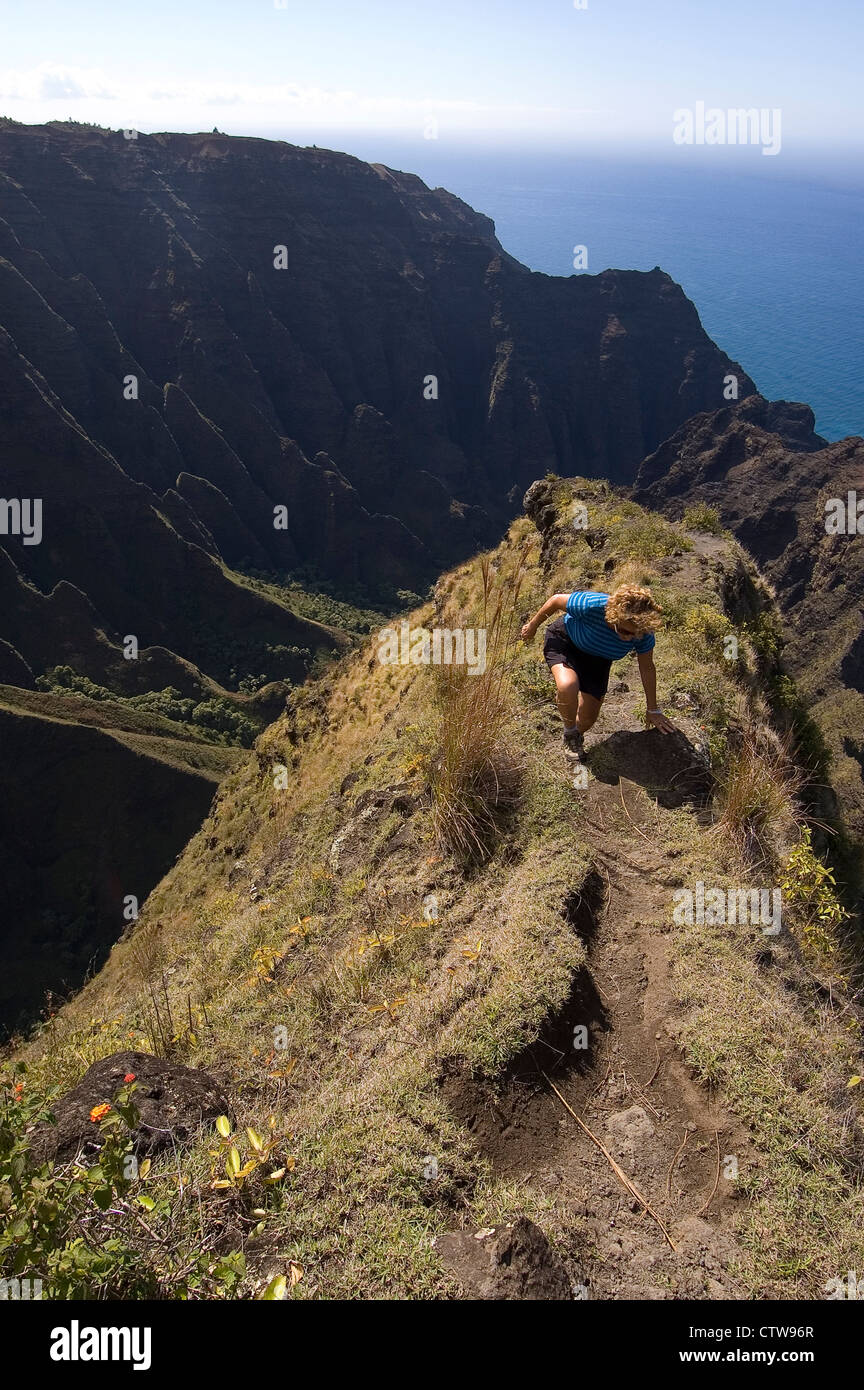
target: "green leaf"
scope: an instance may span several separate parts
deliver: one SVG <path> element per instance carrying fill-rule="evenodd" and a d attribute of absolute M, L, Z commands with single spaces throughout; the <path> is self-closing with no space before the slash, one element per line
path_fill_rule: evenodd
<path fill-rule="evenodd" d="M 216 1129 L 223 1138 L 229 1137 L 231 1130 L 231 1125 L 228 1117 L 224 1115 L 220 1115 L 216 1121 Z"/>
<path fill-rule="evenodd" d="M 277 1275 L 270 1281 L 265 1289 L 259 1297 L 262 1301 L 285 1300 L 287 1289 L 287 1280 L 285 1275 Z"/>

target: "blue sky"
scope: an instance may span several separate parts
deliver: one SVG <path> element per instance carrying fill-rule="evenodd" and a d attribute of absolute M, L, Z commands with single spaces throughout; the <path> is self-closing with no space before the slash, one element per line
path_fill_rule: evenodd
<path fill-rule="evenodd" d="M 186 0 L 149 0 L 146 5 L 124 5 L 115 0 L 1 0 L 0 113 L 28 122 L 71 117 L 120 128 L 200 130 L 212 128 L 327 144 L 338 131 L 344 147 L 352 132 L 380 131 L 416 139 L 434 119 L 439 139 L 510 145 L 523 142 L 584 148 L 621 144 L 669 151 L 673 110 L 703 101 L 709 106 L 781 108 L 785 151 L 824 148 L 837 153 L 862 144 L 860 74 L 864 20 L 863 0 L 716 0 L 589 0 L 578 10 L 570 0 L 304 0 Z"/>

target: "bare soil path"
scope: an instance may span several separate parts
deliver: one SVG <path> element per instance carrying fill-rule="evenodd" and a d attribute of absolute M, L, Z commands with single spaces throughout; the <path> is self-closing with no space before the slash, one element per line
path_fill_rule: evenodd
<path fill-rule="evenodd" d="M 726 1174 L 730 1154 L 743 1166 L 749 1142 L 737 1121 L 694 1081 L 674 1042 L 676 1010 L 669 955 L 674 888 L 681 885 L 674 849 L 666 849 L 663 821 L 674 808 L 661 802 L 694 800 L 689 813 L 698 816 L 698 772 L 683 740 L 644 730 L 633 714 L 638 695 L 625 689 L 608 697 L 597 725 L 586 738 L 588 785 L 574 792 L 574 812 L 597 868 L 574 925 L 588 945 L 589 957 L 568 1003 L 536 1043 L 511 1066 L 503 1084 L 494 1089 L 454 1078 L 448 1099 L 499 1173 L 544 1191 L 576 1217 L 573 1257 L 584 1271 L 590 1299 L 739 1298 L 748 1296 L 733 1270 L 740 1253 L 730 1228 L 738 1197 Z M 563 1099 L 616 1160 L 665 1227 L 628 1191 L 599 1147 L 568 1113 Z M 537 719 L 549 733 L 549 757 L 560 758 L 562 775 L 572 780 L 573 771 L 560 742 L 560 722 L 541 711 Z"/>

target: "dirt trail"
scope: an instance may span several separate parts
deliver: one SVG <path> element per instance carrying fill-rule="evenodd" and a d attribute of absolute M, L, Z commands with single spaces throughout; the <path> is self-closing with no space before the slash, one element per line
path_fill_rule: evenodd
<path fill-rule="evenodd" d="M 741 1298 L 747 1294 L 730 1269 L 741 1255 L 729 1228 L 736 1201 L 734 1186 L 724 1176 L 724 1157 L 733 1154 L 744 1169 L 749 1143 L 739 1124 L 694 1082 L 673 1041 L 675 1011 L 668 950 L 674 887 L 679 885 L 674 852 L 667 849 L 662 820 L 671 813 L 655 799 L 687 784 L 683 758 L 670 774 L 673 748 L 658 731 L 647 734 L 633 713 L 639 695 L 627 690 L 609 695 L 598 723 L 586 738 L 589 785 L 572 793 L 580 831 L 594 853 L 597 870 L 574 925 L 588 945 L 589 959 L 565 1008 L 539 1041 L 511 1067 L 503 1084 L 495 1090 L 452 1077 L 448 1100 L 498 1171 L 544 1192 L 577 1216 L 578 1238 L 571 1253 L 584 1272 L 590 1299 Z M 604 1154 L 572 1118 L 545 1078 L 552 1080 L 567 1103 L 610 1152 L 662 1221 L 675 1247 L 674 1252 L 659 1225 L 623 1185 Z M 545 710 L 536 716 L 549 737 L 549 757 L 560 758 L 563 777 L 573 778 L 560 742 L 560 721 Z M 587 1027 L 587 1048 L 574 1047 L 579 1025 Z"/>

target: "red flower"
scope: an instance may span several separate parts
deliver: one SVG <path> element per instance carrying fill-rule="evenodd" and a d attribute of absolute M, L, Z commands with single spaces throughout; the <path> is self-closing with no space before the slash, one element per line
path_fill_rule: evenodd
<path fill-rule="evenodd" d="M 134 1073 L 127 1073 L 124 1077 L 124 1083 L 130 1083 L 135 1081 L 136 1077 Z"/>

